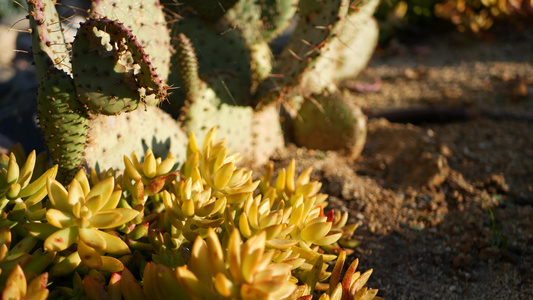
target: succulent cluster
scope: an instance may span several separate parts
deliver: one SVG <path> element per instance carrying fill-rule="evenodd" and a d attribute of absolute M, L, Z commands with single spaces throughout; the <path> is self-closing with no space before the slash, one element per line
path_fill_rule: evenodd
<path fill-rule="evenodd" d="M 522 21 L 530 19 L 533 14 L 533 2 L 530 0 L 388 0 L 381 3 L 376 13 L 376 17 L 380 20 L 380 40 L 386 41 L 396 34 L 398 29 L 406 31 L 410 33 L 419 33 L 427 27 L 433 30 L 441 26 L 449 27 L 450 22 L 461 32 L 475 33 L 476 34 L 488 30 L 496 21 L 507 21 L 519 23 Z"/>
<path fill-rule="evenodd" d="M 272 165 L 260 179 L 254 181 L 250 170 L 238 167 L 239 155 L 229 153 L 224 140 L 217 140 L 217 132 L 212 128 L 201 145 L 197 141 L 193 132 L 190 136 L 185 161 L 178 170 L 174 156 L 163 159 L 156 157 L 149 148 L 141 160 L 135 153 L 124 157 L 124 166 L 121 170 L 91 171 L 89 176 L 81 169 L 66 187 L 56 180 L 57 165 L 52 168 L 35 164 L 35 153 L 26 156 L 20 148 L 12 148 L 8 156 L 3 154 L 0 167 L 2 199 L 0 226 L 0 294 L 2 299 L 62 299 L 73 298 L 96 299 L 310 299 L 315 296 L 325 299 L 373 299 L 378 291 L 364 287 L 372 271 L 356 273 L 357 261 L 352 262 L 341 281 L 341 274 L 349 250 L 342 247 L 352 238 L 356 226 L 347 224 L 349 215 L 327 210 L 327 195 L 319 193 L 321 184 L 310 180 L 311 168 L 297 176 L 294 160 L 274 178 Z M 335 264 L 329 271 L 327 261 Z"/>
<path fill-rule="evenodd" d="M 435 5 L 435 14 L 437 17 L 449 20 L 457 26 L 458 30 L 463 31 L 470 31 L 476 33 L 486 30 L 492 26 L 495 20 L 500 19 L 508 19 L 519 17 L 527 18 L 533 16 L 533 3 L 529 0 L 472 0 L 468 1 L 462 0 L 448 0 Z"/>
<path fill-rule="evenodd" d="M 360 154 L 365 139 L 366 121 L 360 110 L 334 98 L 336 80 L 357 74 L 369 59 L 377 40 L 377 24 L 371 17 L 379 0 L 303 0 L 259 1 L 245 0 L 209 1 L 199 4 L 194 1 L 175 2 L 168 0 L 161 4 L 156 0 L 146 2 L 103 0 L 93 0 L 87 21 L 80 24 L 72 43 L 66 43 L 63 25 L 52 0 L 28 0 L 34 59 L 39 81 L 38 102 L 39 123 L 50 154 L 60 169 L 59 180 L 68 183 L 82 166 L 101 169 L 119 168 L 123 160 L 118 154 L 133 151 L 140 153 L 151 147 L 158 156 L 166 156 L 169 150 L 181 161 L 185 158 L 187 134 L 193 131 L 200 142 L 205 139 L 210 128 L 216 126 L 221 136 L 227 138 L 227 146 L 252 160 L 264 162 L 284 141 L 279 114 L 280 106 L 289 114 L 283 118 L 289 121 L 284 129 L 289 136 L 294 127 L 298 143 L 308 146 L 344 150 L 354 157 Z M 274 55 L 270 45 L 280 45 L 276 39 L 292 23 L 296 25 L 280 54 Z M 317 107 L 325 122 L 314 123 L 318 110 L 299 108 L 308 102 Z M 321 135 L 320 143 L 312 143 L 315 135 Z"/>

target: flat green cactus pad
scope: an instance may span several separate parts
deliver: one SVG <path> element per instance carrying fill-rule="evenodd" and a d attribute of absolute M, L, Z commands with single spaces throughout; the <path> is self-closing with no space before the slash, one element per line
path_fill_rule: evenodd
<path fill-rule="evenodd" d="M 215 74 L 219 72 L 230 72 L 236 75 L 234 80 L 239 82 L 238 84 L 243 94 L 249 95 L 251 87 L 251 79 L 250 56 L 248 48 L 238 31 L 231 29 L 230 26 L 222 21 L 218 22 L 215 26 L 207 23 L 199 17 L 189 16 L 178 24 L 176 35 L 182 33 L 190 40 L 194 49 L 198 62 L 200 79 L 208 74 Z M 238 97 L 232 96 L 234 102 L 239 105 L 246 105 L 248 101 L 247 97 Z"/>
<path fill-rule="evenodd" d="M 66 44 L 58 14 L 55 8 L 54 2 L 47 0 L 28 0 L 28 5 L 30 17 L 30 26 L 34 29 L 32 33 L 32 49 L 34 53 L 36 70 L 41 82 L 45 78 L 47 69 L 52 66 L 63 71 L 68 74 L 70 73 L 70 62 L 68 49 Z"/>
<path fill-rule="evenodd" d="M 251 133 L 252 131 L 251 142 L 243 143 L 237 151 L 243 154 L 245 161 L 249 161 L 253 165 L 261 165 L 267 162 L 275 151 L 282 148 L 285 142 L 283 133 L 279 119 L 279 113 L 277 105 L 270 105 L 259 110 L 255 110 L 253 115 Z"/>
<path fill-rule="evenodd" d="M 332 35 L 333 24 L 346 16 L 349 6 L 349 0 L 303 0 L 299 2 L 300 14 L 298 24 L 289 41 L 281 53 L 277 58 L 272 73 L 280 76 L 270 77 L 261 84 L 258 89 L 255 101 L 259 103 L 267 103 L 278 99 L 299 84 L 302 75 L 316 57 L 320 56 L 320 49 L 324 47 Z"/>
<path fill-rule="evenodd" d="M 201 98 L 189 103 L 184 111 L 184 124 L 188 132 L 194 132 L 199 141 L 203 142 L 204 138 L 212 127 L 218 127 L 218 136 L 221 138 L 228 138 L 228 147 L 234 151 L 236 151 L 245 144 L 249 143 L 252 135 L 251 128 L 253 113 L 253 109 L 248 106 L 237 106 L 220 102 L 218 97 L 213 89 L 205 88 Z"/>
<path fill-rule="evenodd" d="M 145 101 L 146 97 L 155 96 L 158 100 L 165 96 L 166 91 L 142 48 L 128 29 L 120 23 L 105 19 L 91 19 L 81 24 L 72 47 L 72 70 L 79 100 L 86 105 L 94 112 L 108 115 L 117 114 L 124 111 L 131 111 L 136 109 L 141 101 Z"/>
<path fill-rule="evenodd" d="M 372 55 L 377 44 L 378 39 L 379 29 L 375 20 L 372 16 L 380 0 L 365 0 L 359 1 L 356 5 L 356 9 L 350 9 L 346 17 L 338 21 L 332 30 L 333 35 L 329 40 L 326 46 L 320 49 L 320 55 L 310 65 L 301 78 L 301 85 L 303 90 L 309 94 L 317 94 L 322 93 L 329 88 L 331 84 L 347 78 L 354 77 L 366 66 Z"/>
<path fill-rule="evenodd" d="M 298 5 L 298 0 L 263 0 L 259 1 L 262 8 L 261 11 L 261 18 L 263 25 L 262 35 L 264 39 L 268 41 L 272 39 L 283 32 L 289 25 L 296 12 Z"/>
<path fill-rule="evenodd" d="M 39 87 L 37 109 L 39 113 L 39 121 L 40 127 L 47 144 L 54 163 L 59 165 L 60 170 L 70 170 L 74 173 L 81 165 L 83 156 L 82 155 L 86 145 L 88 128 L 88 117 L 86 111 L 82 106 L 82 104 L 76 101 L 74 85 L 71 77 L 63 71 L 55 69 L 51 69 L 48 73 Z M 60 174 L 60 177 L 68 178 L 75 174 Z"/>
<path fill-rule="evenodd" d="M 170 60 L 171 56 L 170 38 L 162 7 L 158 0 L 128 1 L 104 0 L 93 0 L 89 17 L 98 18 L 106 17 L 113 20 L 118 20 L 134 34 L 137 40 L 143 47 L 158 75 L 161 80 L 166 83 L 169 73 Z"/>
<path fill-rule="evenodd" d="M 166 157 L 170 151 L 179 163 L 186 160 L 186 148 L 188 137 L 181 129 L 180 125 L 172 117 L 156 107 L 147 106 L 130 113 L 113 116 L 102 115 L 90 120 L 89 140 L 84 155 L 87 167 L 105 170 L 110 168 L 123 169 L 123 155 L 134 151 L 139 154 L 144 153 L 147 148 L 151 148 L 157 157 Z"/>
<path fill-rule="evenodd" d="M 363 149 L 366 139 L 366 117 L 362 112 L 359 107 L 345 100 L 340 97 L 319 95 L 312 98 L 314 99 L 304 101 L 294 121 L 294 134 L 295 140 L 298 145 L 315 149 L 328 150 L 339 150 L 344 151 L 353 158 L 357 158 Z"/>
<path fill-rule="evenodd" d="M 203 17 L 209 20 L 214 21 L 218 20 L 220 18 L 239 1 L 237 0 L 204 0 L 200 1 L 196 0 L 182 0 L 181 2 L 187 5 L 189 5 L 193 8 Z"/>

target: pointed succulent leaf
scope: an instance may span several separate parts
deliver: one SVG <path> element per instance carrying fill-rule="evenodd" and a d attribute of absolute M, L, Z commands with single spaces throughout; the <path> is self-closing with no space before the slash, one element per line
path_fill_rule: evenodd
<path fill-rule="evenodd" d="M 69 227 L 65 228 L 59 230 L 47 237 L 44 243 L 44 250 L 51 252 L 55 251 L 55 252 L 64 250 L 71 246 L 76 240 L 78 236 L 78 227 Z"/>
<path fill-rule="evenodd" d="M 107 256 L 102 256 L 102 266 L 100 269 L 101 271 L 113 273 L 122 271 L 124 268 L 124 264 L 118 259 L 113 257 Z"/>
<path fill-rule="evenodd" d="M 51 178 L 47 178 L 47 190 L 50 202 L 53 206 L 62 211 L 69 211 L 73 208 L 69 203 L 69 198 L 67 190 L 57 181 Z"/>
<path fill-rule="evenodd" d="M 105 250 L 106 248 L 106 241 L 102 236 L 102 232 L 94 228 L 79 228 L 79 234 L 80 240 L 87 244 L 89 246 L 96 249 L 97 250 Z"/>
<path fill-rule="evenodd" d="M 97 195 L 101 196 L 103 200 L 101 204 L 100 205 L 102 206 L 106 204 L 114 190 L 115 184 L 114 177 L 109 177 L 99 182 L 94 186 L 90 189 L 90 191 L 86 197 L 86 199 L 89 199 Z M 101 209 L 100 208 L 99 206 L 97 210 Z"/>
<path fill-rule="evenodd" d="M 127 244 L 121 239 L 115 235 L 112 234 L 107 232 L 100 232 L 101 237 L 105 240 L 106 246 L 105 251 L 112 254 L 119 255 L 123 255 L 127 254 L 131 252 Z"/>
<path fill-rule="evenodd" d="M 94 248 L 90 247 L 87 245 L 82 241 L 81 240 L 78 244 L 78 252 L 82 263 L 91 268 L 98 269 L 102 268 L 102 257 L 97 252 Z"/>
<path fill-rule="evenodd" d="M 55 227 L 60 228 L 65 228 L 74 226 L 74 221 L 75 217 L 72 213 L 68 212 L 61 211 L 56 209 L 51 208 L 46 211 L 46 218 L 49 223 Z"/>
<path fill-rule="evenodd" d="M 58 165 L 55 165 L 55 166 L 49 169 L 40 176 L 40 177 L 24 187 L 19 194 L 19 197 L 24 198 L 28 197 L 39 192 L 40 190 L 46 186 L 47 177 L 48 178 L 54 179 L 57 173 L 58 167 Z"/>
<path fill-rule="evenodd" d="M 107 211 L 102 211 L 98 212 L 91 217 L 89 221 L 90 221 L 90 225 L 95 228 L 103 229 L 106 228 L 114 228 L 118 226 L 114 226 L 122 219 L 122 215 L 119 211 L 111 210 L 105 210 Z M 95 196 L 97 197 L 92 197 L 95 198 L 100 198 L 100 196 Z"/>

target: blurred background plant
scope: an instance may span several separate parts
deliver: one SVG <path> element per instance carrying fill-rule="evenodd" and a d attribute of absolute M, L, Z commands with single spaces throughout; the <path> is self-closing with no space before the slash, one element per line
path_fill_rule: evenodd
<path fill-rule="evenodd" d="M 457 30 L 463 33 L 478 35 L 488 30 L 494 25 L 510 24 L 519 30 L 527 25 L 533 15 L 533 1 L 529 0 L 383 0 L 376 13 L 380 26 L 380 45 L 385 45 L 396 37 L 408 41 L 414 38 L 437 34 L 444 31 Z"/>

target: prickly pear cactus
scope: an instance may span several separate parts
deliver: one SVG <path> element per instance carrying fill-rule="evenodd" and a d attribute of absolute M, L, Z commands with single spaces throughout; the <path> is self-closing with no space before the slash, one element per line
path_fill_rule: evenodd
<path fill-rule="evenodd" d="M 93 0 L 88 20 L 80 25 L 72 45 L 66 44 L 60 21 L 52 0 L 28 0 L 34 47 L 35 61 L 40 83 L 38 112 L 41 127 L 52 156 L 57 163 L 68 167 L 71 174 L 83 165 L 105 169 L 119 166 L 122 160 L 118 153 L 158 147 L 179 157 L 185 154 L 184 135 L 194 132 L 201 144 L 211 127 L 217 127 L 220 138 L 226 138 L 230 150 L 244 153 L 249 159 L 260 163 L 284 142 L 279 116 L 280 104 L 289 110 L 291 119 L 300 118 L 306 126 L 317 118 L 335 121 L 319 123 L 321 134 L 338 139 L 348 148 L 360 144 L 343 138 L 360 132 L 358 125 L 366 119 L 355 110 L 345 108 L 342 103 L 331 104 L 332 109 L 321 109 L 322 115 L 300 109 L 310 99 L 319 99 L 345 76 L 352 76 L 365 64 L 375 43 L 375 32 L 361 41 L 362 31 L 370 32 L 375 24 L 370 19 L 378 0 L 263 0 L 185 1 L 179 4 L 168 0 L 164 9 L 157 0 L 141 2 L 106 0 Z M 297 24 L 281 54 L 274 56 L 268 44 L 289 26 L 297 17 Z M 298 142 L 311 147 L 313 131 L 300 129 Z M 370 45 L 357 53 L 356 60 L 348 59 L 360 42 Z M 346 113 L 346 118 L 335 120 L 338 109 Z M 177 122 L 156 106 L 161 103 Z M 332 64 L 331 57 L 340 57 Z M 171 96 L 165 101 L 169 88 Z M 356 148 L 349 153 L 360 153 Z M 328 105 L 334 98 L 324 102 Z"/>
<path fill-rule="evenodd" d="M 38 112 L 39 122 L 50 153 L 56 164 L 60 165 L 64 173 L 58 176 L 66 181 L 73 176 L 77 170 L 87 164 L 91 167 L 99 166 L 104 169 L 118 165 L 122 158 L 115 150 L 120 149 L 121 144 L 117 142 L 117 137 L 125 128 L 136 134 L 126 134 L 130 140 L 129 152 L 133 148 L 151 147 L 155 143 L 164 143 L 171 135 L 179 140 L 164 150 L 180 154 L 184 152 L 185 147 L 178 134 L 171 129 L 158 138 L 157 131 L 164 132 L 162 128 L 166 127 L 179 129 L 179 125 L 172 119 L 150 114 L 151 118 L 157 118 L 158 122 L 147 121 L 129 122 L 128 116 L 111 116 L 104 122 L 100 114 L 114 115 L 124 111 L 132 111 L 141 106 L 150 96 L 157 104 L 165 97 L 166 90 L 145 52 L 129 29 L 120 23 L 105 18 L 91 19 L 81 24 L 72 47 L 72 55 L 64 39 L 61 23 L 53 2 L 49 0 L 28 0 L 35 62 L 40 84 L 38 95 Z M 111 137 L 99 133 L 110 133 L 111 127 L 115 130 Z M 117 130 L 114 124 L 123 124 L 124 129 Z"/>
<path fill-rule="evenodd" d="M 128 1 L 93 0 L 89 18 L 100 18 L 104 17 L 114 20 L 118 20 L 132 32 L 139 44 L 143 46 L 143 50 L 149 57 L 152 65 L 160 80 L 165 84 L 168 78 L 172 50 L 170 44 L 170 37 L 162 7 L 158 1 L 146 1 L 129 3 Z"/>
<path fill-rule="evenodd" d="M 65 42 L 58 15 L 52 2 L 48 2 L 37 0 L 28 1 L 30 18 L 30 24 L 33 30 L 32 37 L 35 65 L 39 80 L 38 103 L 37 108 L 41 130 L 54 162 L 66 170 L 74 170 L 82 166 L 82 155 L 87 141 L 88 121 L 88 116 L 87 112 L 80 103 L 76 101 L 76 91 L 74 83 L 70 74 L 68 50 Z M 73 174 L 62 174 L 67 177 Z"/>
<path fill-rule="evenodd" d="M 364 68 L 370 59 L 377 44 L 378 33 L 379 29 L 376 21 L 371 17 L 380 1 L 378 0 L 364 0 L 359 2 L 349 9 L 346 15 L 338 22 L 334 26 L 332 30 L 332 34 L 325 46 L 318 50 L 318 58 L 310 64 L 307 71 L 303 75 L 300 82 L 301 89 L 309 94 L 317 94 L 322 93 L 326 90 L 330 90 L 335 89 L 334 83 L 347 78 L 354 77 Z"/>
<path fill-rule="evenodd" d="M 276 77 L 272 77 L 262 83 L 258 89 L 258 101 L 262 103 L 278 100 L 298 85 L 301 77 L 311 62 L 319 56 L 321 48 L 325 46 L 332 34 L 332 25 L 338 20 L 344 18 L 348 9 L 349 0 L 308 0 L 299 2 L 299 22 L 289 41 L 281 53 L 276 59 L 276 63 L 272 72 L 275 74 L 283 74 L 283 76 Z"/>
<path fill-rule="evenodd" d="M 159 101 L 165 97 L 166 91 L 142 47 L 137 41 L 134 35 L 122 24 L 104 18 L 102 19 L 91 19 L 81 24 L 72 46 L 72 69 L 78 100 L 87 106 L 92 112 L 108 115 L 114 115 L 125 111 L 129 112 L 135 110 L 142 102 L 146 103 L 146 98 L 153 96 Z"/>

